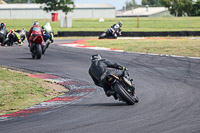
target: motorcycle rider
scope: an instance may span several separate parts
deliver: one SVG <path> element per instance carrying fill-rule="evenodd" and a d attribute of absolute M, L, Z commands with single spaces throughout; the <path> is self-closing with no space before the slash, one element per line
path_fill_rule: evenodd
<path fill-rule="evenodd" d="M 6 23 L 2 22 L 0 26 L 0 30 L 4 29 L 5 30 L 7 31 L 6 27 Z"/>
<path fill-rule="evenodd" d="M 22 42 L 20 34 L 17 32 L 16 33 L 16 29 L 11 29 L 8 34 L 8 37 L 10 33 L 11 35 L 11 32 L 14 36 L 14 41 L 16 41 L 20 47 L 23 43 L 24 42 Z"/>
<path fill-rule="evenodd" d="M 121 21 L 119 22 L 118 23 L 113 25 L 105 32 L 99 36 L 99 39 L 109 38 L 113 39 L 117 39 L 118 36 L 123 34 L 120 32 L 122 32 L 122 28 L 121 28 L 123 24 L 122 25 L 122 21 Z"/>
<path fill-rule="evenodd" d="M 21 43 L 23 44 L 26 37 L 26 33 L 27 33 L 26 29 L 22 29 L 18 34 L 19 34 L 21 39 Z"/>
<path fill-rule="evenodd" d="M 5 40 L 8 33 L 8 32 L 6 28 L 6 23 L 2 22 L 0 26 L 0 30 L 2 35 L 1 38 L 0 44 L 3 43 L 4 39 Z"/>
<path fill-rule="evenodd" d="M 92 55 L 91 60 L 91 65 L 89 69 L 89 74 L 96 85 L 102 87 L 104 89 L 105 93 L 108 97 L 112 95 L 113 95 L 115 99 L 117 99 L 116 94 L 115 96 L 114 91 L 111 90 L 109 85 L 107 83 L 106 79 L 107 75 L 112 74 L 114 74 L 119 77 L 123 76 L 127 78 L 129 78 L 129 75 L 127 71 L 126 67 L 123 66 L 117 63 L 112 63 L 108 60 L 106 59 L 102 59 L 100 55 L 98 54 L 94 55 Z M 135 95 L 135 88 L 133 87 L 134 90 L 133 91 Z"/>
<path fill-rule="evenodd" d="M 47 38 L 49 38 L 52 44 L 54 42 L 53 38 L 53 34 L 51 26 L 49 22 L 48 22 L 43 26 L 42 27 L 44 34 L 44 41 L 47 42 L 45 41 L 49 39 Z"/>
<path fill-rule="evenodd" d="M 27 39 L 29 43 L 30 51 L 32 51 L 32 47 L 30 46 L 32 46 L 32 42 L 34 38 L 38 36 L 42 36 L 43 37 L 44 36 L 43 29 L 39 26 L 39 22 L 35 21 L 33 24 L 33 25 L 29 31 L 27 38 Z"/>
<path fill-rule="evenodd" d="M 120 23 L 119 21 L 116 25 L 115 23 L 113 26 L 110 27 L 114 29 L 114 31 L 118 31 L 118 34 L 116 33 L 115 32 L 114 36 L 116 39 L 118 35 L 123 35 L 120 33 L 122 32 L 122 28 L 121 28 L 123 24 L 121 20 Z"/>

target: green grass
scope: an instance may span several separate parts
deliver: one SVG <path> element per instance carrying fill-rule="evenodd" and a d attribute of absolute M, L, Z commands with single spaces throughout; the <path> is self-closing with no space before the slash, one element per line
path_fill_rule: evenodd
<path fill-rule="evenodd" d="M 46 23 L 46 22 L 50 22 L 52 26 L 54 32 L 57 33 L 57 31 L 104 31 L 110 27 L 112 25 L 122 20 L 123 24 L 122 30 L 125 31 L 200 31 L 200 17 L 140 17 L 139 20 L 139 28 L 137 28 L 137 18 L 133 17 L 135 18 L 113 18 L 107 19 L 106 18 L 104 22 L 99 22 L 99 19 L 73 19 L 72 24 L 73 28 L 61 28 L 61 24 L 60 21 L 56 22 L 51 22 L 51 20 L 45 19 L 1 19 L 1 22 L 6 22 L 7 24 L 7 28 L 10 29 L 20 29 L 24 28 L 28 31 L 32 25 L 34 21 L 39 21 L 40 25 L 42 25 Z"/>
<path fill-rule="evenodd" d="M 36 104 L 46 100 L 48 100 L 52 98 L 52 96 L 49 96 L 47 95 L 54 92 L 42 84 L 44 84 L 44 80 L 35 78 L 28 77 L 27 75 L 22 73 L 11 71 L 10 71 L 7 69 L 2 69 L 0 66 L 0 115 L 4 114 L 18 111 Z"/>
<path fill-rule="evenodd" d="M 186 39 L 182 38 L 183 39 L 161 39 L 143 40 L 107 40 L 109 39 L 101 40 L 88 40 L 86 39 L 89 44 L 86 45 L 94 46 L 111 48 L 118 49 L 123 49 L 124 51 L 133 52 L 149 53 L 160 54 L 175 55 L 191 57 L 200 57 L 200 39 L 193 39 L 195 40 L 190 39 Z"/>

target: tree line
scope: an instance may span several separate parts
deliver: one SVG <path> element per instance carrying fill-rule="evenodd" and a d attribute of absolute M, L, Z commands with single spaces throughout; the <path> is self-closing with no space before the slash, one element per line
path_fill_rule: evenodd
<path fill-rule="evenodd" d="M 171 14 L 175 16 L 200 16 L 200 0 L 169 0 L 142 0 L 142 6 L 144 6 L 148 5 L 150 7 L 158 7 L 162 6 L 167 7 L 170 13 Z M 137 8 L 139 5 L 136 4 L 135 0 L 130 0 L 132 1 L 128 1 L 124 4 L 126 5 L 126 10 L 131 10 L 129 9 Z"/>
<path fill-rule="evenodd" d="M 69 12 L 73 10 L 75 6 L 74 4 L 74 0 L 4 0 L 5 2 L 10 3 L 36 3 L 41 4 L 45 3 L 46 5 L 43 10 L 48 11 L 46 12 L 53 11 L 61 10 L 67 14 Z"/>
<path fill-rule="evenodd" d="M 146 6 L 147 5 L 151 7 L 157 7 L 162 6 L 167 7 L 171 14 L 175 16 L 200 16 L 200 0 L 142 0 L 142 6 Z M 5 2 L 10 3 L 41 3 L 39 4 L 45 3 L 47 6 L 43 9 L 46 11 L 52 11 L 63 10 L 66 14 L 74 9 L 75 5 L 74 4 L 74 0 L 4 0 Z M 126 5 L 126 10 L 131 10 L 129 9 L 137 8 L 138 6 L 135 0 L 130 0 L 132 1 L 128 1 L 124 4 Z"/>

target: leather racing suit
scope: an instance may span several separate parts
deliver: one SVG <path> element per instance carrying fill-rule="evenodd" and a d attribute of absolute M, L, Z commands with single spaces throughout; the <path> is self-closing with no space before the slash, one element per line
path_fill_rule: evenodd
<path fill-rule="evenodd" d="M 95 84 L 96 85 L 102 87 L 104 89 L 105 93 L 109 90 L 110 90 L 110 86 L 107 84 L 106 80 L 106 76 L 110 74 L 116 74 L 114 75 L 121 77 L 119 76 L 124 76 L 128 77 L 128 75 L 127 71 L 124 71 L 126 68 L 121 65 L 117 63 L 112 63 L 106 59 L 99 59 L 101 60 L 96 60 L 92 61 L 91 65 L 89 69 L 89 74 L 94 82 Z"/>
<path fill-rule="evenodd" d="M 32 29 L 30 29 L 27 37 L 28 41 L 31 41 L 29 42 L 33 41 L 33 39 L 37 36 L 42 35 L 40 36 L 44 36 L 43 31 L 43 30 L 40 26 L 36 25 L 35 25 L 30 28 Z"/>

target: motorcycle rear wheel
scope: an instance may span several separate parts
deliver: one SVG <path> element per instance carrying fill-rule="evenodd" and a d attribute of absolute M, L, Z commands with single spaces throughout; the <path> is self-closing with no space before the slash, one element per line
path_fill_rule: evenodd
<path fill-rule="evenodd" d="M 10 46 L 9 42 L 9 38 L 7 38 L 3 41 L 2 46 L 5 46 L 7 43 L 7 46 Z"/>
<path fill-rule="evenodd" d="M 37 44 L 36 47 L 36 55 L 37 59 L 40 59 L 42 55 L 42 49 L 40 44 Z"/>
<path fill-rule="evenodd" d="M 114 89 L 121 99 L 127 103 L 129 105 L 134 105 L 135 104 L 135 100 L 132 95 L 127 92 L 120 83 L 115 83 L 114 88 Z"/>

